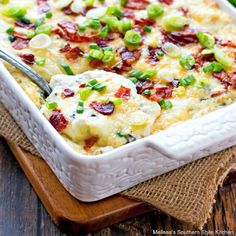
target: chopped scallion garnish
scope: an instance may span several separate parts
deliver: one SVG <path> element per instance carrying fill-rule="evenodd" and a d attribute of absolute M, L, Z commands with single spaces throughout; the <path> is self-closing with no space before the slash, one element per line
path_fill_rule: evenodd
<path fill-rule="evenodd" d="M 134 30 L 130 30 L 126 32 L 124 39 L 125 43 L 133 46 L 139 45 L 142 41 L 142 37 L 139 32 L 138 32 Z"/>
<path fill-rule="evenodd" d="M 154 19 L 158 18 L 164 14 L 164 10 L 162 5 L 158 4 L 152 4 L 148 6 L 147 9 L 148 18 L 152 20 L 156 20 Z"/>
<path fill-rule="evenodd" d="M 187 87 L 194 84 L 196 82 L 196 78 L 192 75 L 190 75 L 185 78 L 180 79 L 179 82 L 181 86 L 186 87 Z"/>
<path fill-rule="evenodd" d="M 41 66 L 45 65 L 46 61 L 47 60 L 43 57 L 38 57 L 35 62 L 37 62 L 35 63 L 39 66 Z"/>
<path fill-rule="evenodd" d="M 148 26 L 144 26 L 143 29 L 145 32 L 150 33 L 152 30 L 152 28 Z"/>
<path fill-rule="evenodd" d="M 47 109 L 52 110 L 57 109 L 58 108 L 58 104 L 55 102 L 50 102 L 52 103 L 47 102 L 46 105 Z"/>
<path fill-rule="evenodd" d="M 61 64 L 62 69 L 63 68 L 67 75 L 74 75 L 74 74 L 72 70 L 69 65 L 65 64 Z"/>
<path fill-rule="evenodd" d="M 168 100 L 162 100 L 159 102 L 159 106 L 160 105 L 162 109 L 168 110 L 172 108 L 173 106 L 172 102 Z"/>

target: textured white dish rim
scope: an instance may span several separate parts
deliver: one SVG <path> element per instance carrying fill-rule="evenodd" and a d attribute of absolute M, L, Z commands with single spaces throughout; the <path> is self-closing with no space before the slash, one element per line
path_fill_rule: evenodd
<path fill-rule="evenodd" d="M 43 126 L 42 132 L 45 132 L 51 140 L 57 144 L 56 146 L 61 153 L 57 160 L 53 159 L 53 153 L 51 154 L 49 150 L 42 155 L 46 160 L 66 189 L 75 197 L 83 201 L 95 201 L 112 195 L 136 184 L 176 168 L 187 163 L 236 144 L 236 123 L 231 126 L 227 124 L 233 123 L 236 119 L 234 114 L 236 110 L 236 103 L 224 107 L 199 118 L 188 120 L 175 125 L 165 130 L 114 149 L 108 152 L 98 155 L 84 155 L 74 150 L 52 126 L 49 121 L 45 118 L 5 67 L 0 62 L 0 73 L 4 77 L 3 82 L 3 88 L 9 88 L 14 91 L 17 91 L 18 103 L 22 103 L 23 108 L 28 108 L 35 122 Z M 114 175 L 108 182 L 106 190 L 101 183 L 101 189 L 87 189 L 88 186 L 81 186 L 81 182 L 90 183 L 91 180 L 89 175 L 83 176 L 70 167 L 77 166 L 81 166 L 89 169 L 95 163 L 97 172 L 94 176 L 103 174 L 103 164 L 109 162 L 115 165 L 117 160 L 121 161 L 120 166 L 122 170 L 115 170 Z M 118 179 L 118 173 L 121 177 L 124 173 L 122 172 L 126 167 L 125 165 L 127 160 L 132 159 L 131 163 L 136 164 L 141 158 L 142 152 L 146 152 L 149 147 L 156 151 L 155 153 L 156 157 L 149 153 L 145 153 L 146 162 L 156 159 L 160 162 L 165 161 L 166 167 L 149 173 L 145 166 L 140 167 L 143 172 L 141 177 L 138 173 L 127 173 L 126 179 Z M 227 11 L 236 21 L 236 11 L 229 2 L 222 0 L 216 0 L 223 10 Z M 70 177 L 62 175 L 62 170 L 54 163 L 50 162 L 50 158 L 55 162 L 59 162 L 68 164 L 68 170 L 66 174 L 69 173 Z M 96 187 L 96 177 L 91 181 L 91 186 Z M 104 174 L 110 177 L 111 170 L 107 169 Z M 174 160 L 178 164 L 167 163 L 168 160 Z M 10 99 L 5 99 L 6 105 L 11 103 Z M 41 146 L 47 142 L 39 142 Z M 29 139 L 31 134 L 26 134 Z M 136 151 L 140 152 L 140 156 L 135 152 Z M 210 132 L 207 125 L 210 125 Z M 110 184 L 114 189 L 109 188 Z M 38 145 L 38 150 L 42 147 Z M 163 156 L 166 159 L 162 160 Z"/>
<path fill-rule="evenodd" d="M 167 129 L 137 140 L 131 143 L 123 145 L 105 153 L 97 155 L 85 155 L 81 153 L 75 151 L 58 132 L 54 129 L 50 123 L 43 115 L 35 105 L 29 98 L 20 86 L 1 62 L 0 64 L 0 70 L 12 78 L 9 80 L 22 97 L 34 111 L 43 121 L 47 128 L 56 138 L 60 145 L 63 145 L 66 150 L 72 154 L 73 158 L 79 158 L 82 160 L 88 160 L 96 158 L 96 159 L 111 158 L 115 154 L 122 151 L 128 147 L 132 148 L 131 147 L 140 144 L 138 143 L 143 143 L 146 145 L 150 145 L 157 147 L 156 143 L 155 141 L 155 145 L 150 139 L 155 137 L 157 134 L 161 133 L 168 132 L 168 130 L 173 129 L 178 126 L 185 126 L 186 123 L 193 121 L 197 122 L 203 119 L 207 119 L 208 116 L 213 116 L 219 112 L 224 112 L 225 106 L 217 110 L 198 118 L 187 120 L 180 123 L 177 123 Z M 213 0 L 220 5 L 223 10 L 227 12 L 236 20 L 236 9 L 226 0 Z M 169 153 L 167 149 L 163 147 L 158 147 L 158 151 L 167 156 L 173 159 L 173 153 Z M 227 107 L 235 105 L 235 109 L 236 108 L 236 104 L 232 104 L 227 106 Z"/>

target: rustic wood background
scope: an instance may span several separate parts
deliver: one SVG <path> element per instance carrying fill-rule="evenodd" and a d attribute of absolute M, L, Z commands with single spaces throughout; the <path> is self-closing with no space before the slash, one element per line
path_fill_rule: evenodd
<path fill-rule="evenodd" d="M 35 193 L 15 159 L 14 156 L 3 139 L 0 139 L 0 236 L 61 236 L 67 235 L 60 231 L 53 223 Z M 182 231 L 193 230 L 190 226 L 182 224 L 182 223 L 160 212 L 154 211 L 145 215 L 111 226 L 93 234 L 97 236 L 102 235 L 134 235 L 152 235 L 153 230 L 162 231 L 173 231 L 178 233 L 178 230 Z M 213 214 L 204 228 L 211 235 L 226 235 L 226 230 L 229 235 L 236 235 L 236 173 L 232 173 L 226 181 L 224 185 L 219 191 L 216 197 L 216 203 L 213 210 Z M 202 235 L 206 235 L 206 231 L 202 231 Z M 195 235 L 200 235 L 196 233 Z"/>

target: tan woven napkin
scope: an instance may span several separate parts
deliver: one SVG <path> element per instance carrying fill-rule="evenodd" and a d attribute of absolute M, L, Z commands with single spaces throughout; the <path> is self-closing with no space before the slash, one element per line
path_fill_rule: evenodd
<path fill-rule="evenodd" d="M 201 228 L 207 220 L 210 215 L 214 201 L 215 195 L 219 185 L 221 185 L 223 181 L 231 169 L 236 167 L 236 146 L 214 155 L 194 162 L 176 170 L 142 183 L 122 193 L 125 196 L 146 202 L 152 206 L 159 209 L 168 214 L 197 228 Z M 0 103 L 0 135 L 15 143 L 30 152 L 36 155 L 39 155 L 37 151 L 17 125 L 13 119 Z"/>

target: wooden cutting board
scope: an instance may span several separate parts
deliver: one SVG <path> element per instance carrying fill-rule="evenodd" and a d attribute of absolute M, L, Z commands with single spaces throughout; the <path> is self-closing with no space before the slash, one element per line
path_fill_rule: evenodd
<path fill-rule="evenodd" d="M 82 233 L 87 233 L 93 231 L 95 231 L 110 225 L 147 212 L 151 210 L 143 203 L 135 201 L 121 196 L 122 195 L 116 195 L 94 203 L 84 203 L 77 200 L 73 197 L 64 189 L 45 161 L 21 149 L 17 146 L 10 142 L 8 142 L 11 149 L 20 165 L 49 214 L 56 225 L 63 231 L 75 234 Z"/>

